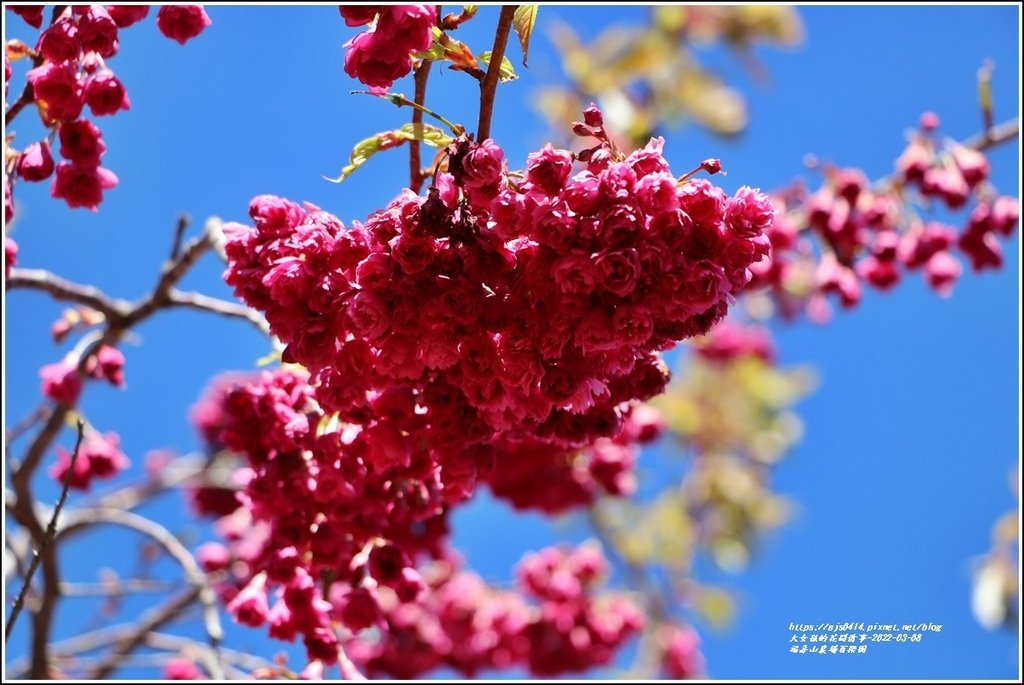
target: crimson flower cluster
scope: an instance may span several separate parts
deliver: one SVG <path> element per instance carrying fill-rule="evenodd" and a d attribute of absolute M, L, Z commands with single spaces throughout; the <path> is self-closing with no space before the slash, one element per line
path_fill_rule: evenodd
<path fill-rule="evenodd" d="M 617 649 L 644 626 L 643 614 L 630 602 L 618 594 L 598 594 L 595 588 L 606 572 L 606 562 L 597 546 L 584 545 L 570 551 L 552 547 L 526 556 L 518 565 L 516 591 L 493 588 L 472 572 L 457 570 L 456 564 L 447 559 L 424 566 L 425 591 L 415 600 L 404 600 L 385 590 L 382 594 L 384 632 L 378 642 L 354 640 L 345 646 L 350 655 L 371 677 L 415 678 L 444 665 L 470 678 L 483 669 L 527 668 L 533 676 L 546 677 L 578 672 L 610 663 Z"/>
<path fill-rule="evenodd" d="M 464 500 L 472 491 L 477 473 L 495 460 L 498 436 L 512 442 L 535 438 L 564 448 L 580 448 L 617 432 L 625 404 L 661 393 L 668 374 L 655 352 L 707 330 L 725 314 L 730 297 L 749 281 L 749 267 L 768 250 L 763 232 L 773 221 L 768 198 L 744 187 L 731 199 L 704 179 L 678 184 L 661 154 L 661 139 L 623 159 L 595 153 L 585 170 L 573 175 L 573 154 L 547 147 L 531 156 L 522 182 L 512 182 L 504 171 L 501 149 L 492 143 L 458 143 L 452 153 L 453 177 L 443 177 L 424 199 L 406 191 L 367 220 L 346 230 L 334 215 L 274 197 L 256 197 L 249 210 L 256 226 L 227 225 L 228 282 L 247 303 L 266 314 L 273 333 L 285 343 L 284 360 L 309 368 L 319 405 L 359 428 L 347 449 L 365 458 L 371 470 L 404 469 L 421 460 L 441 466 L 441 479 L 448 501 Z"/>
<path fill-rule="evenodd" d="M 700 639 L 697 633 L 692 627 L 669 624 L 660 625 L 657 635 L 661 650 L 661 671 L 667 679 L 680 680 L 701 678 L 704 674 L 704 658 L 700 651 Z"/>
<path fill-rule="evenodd" d="M 433 41 L 432 31 L 437 19 L 435 7 L 431 5 L 341 5 L 339 10 L 347 25 L 351 27 L 371 24 L 371 28 L 361 32 L 345 44 L 344 70 L 349 76 L 358 80 L 370 87 L 371 91 L 386 91 L 394 81 L 407 75 L 412 70 L 414 53 L 426 51 Z"/>
<path fill-rule="evenodd" d="M 337 624 L 354 633 L 378 623 L 382 615 L 378 589 L 386 586 L 410 602 L 424 588 L 412 557 L 438 555 L 447 530 L 437 466 L 421 460 L 404 471 L 374 472 L 351 444 L 356 431 L 320 411 L 305 371 L 283 369 L 253 377 L 215 383 L 194 413 L 203 434 L 211 437 L 213 451 L 225 448 L 246 457 L 249 465 L 236 473 L 238 493 L 196 493 L 192 499 L 198 510 L 220 516 L 216 529 L 229 546 L 211 543 L 197 550 L 197 557 L 208 571 L 241 568 L 233 562 L 242 561 L 245 574 L 219 588 L 228 609 L 239 622 L 252 626 L 267 625 L 271 637 L 290 641 L 301 635 L 310 658 L 335 663 L 338 645 Z"/>
<path fill-rule="evenodd" d="M 771 258 L 751 267 L 756 276 L 750 287 L 769 287 L 784 316 L 791 317 L 803 309 L 815 320 L 826 320 L 829 310 L 825 296 L 835 293 L 843 307 L 853 307 L 861 300 L 864 281 L 882 292 L 893 288 L 907 271 L 923 270 L 928 285 L 939 294 L 948 297 L 963 268 L 952 251 L 957 249 L 969 259 L 975 271 L 1001 268 L 1003 261 L 999 238 L 1011 236 L 1020 218 L 1017 199 L 998 195 L 988 182 L 989 163 L 983 152 L 937 137 L 938 117 L 928 112 L 895 164 L 896 176 L 872 189 L 862 171 L 855 169 L 826 169 L 824 186 L 812 194 L 797 186 L 775 196 L 779 218 L 770 230 Z M 939 220 L 922 220 L 912 201 L 932 211 L 939 202 L 948 211 L 970 208 L 963 232 Z M 816 250 L 808 234 L 817 237 L 820 249 Z"/>
<path fill-rule="evenodd" d="M 769 363 L 775 362 L 776 354 L 775 344 L 770 333 L 764 326 L 756 324 L 743 324 L 728 318 L 718 324 L 706 335 L 694 343 L 693 350 L 698 358 L 715 363 L 727 363 L 733 360 L 745 357 L 755 357 Z"/>
<path fill-rule="evenodd" d="M 569 449 L 537 439 L 514 441 L 500 439 L 496 441 L 498 454 L 493 467 L 483 478 L 495 495 L 510 502 L 515 508 L 525 510 L 536 509 L 548 514 L 555 514 L 590 505 L 601 495 L 631 496 L 636 490 L 635 464 L 641 445 L 657 439 L 664 430 L 664 420 L 659 411 L 649 405 L 638 404 L 625 413 L 620 431 L 610 437 L 600 437 L 583 449 Z"/>
<path fill-rule="evenodd" d="M 82 116 L 86 106 L 94 117 L 113 115 L 130 107 L 127 90 L 105 61 L 118 53 L 119 31 L 145 19 L 150 8 L 144 6 L 72 5 L 64 8 L 41 33 L 32 56 L 36 66 L 27 73 L 30 95 L 44 123 L 52 131 L 48 137 L 29 145 L 18 155 L 15 165 L 17 177 L 28 182 L 39 182 L 52 177 L 51 196 L 64 200 L 70 208 L 85 208 L 95 211 L 103 199 L 103 193 L 118 185 L 117 175 L 100 165 L 106 147 L 100 131 L 93 122 Z M 166 5 L 157 10 L 157 26 L 164 35 L 183 44 L 211 23 L 201 5 Z M 10 9 L 36 28 L 42 27 L 42 6 L 11 6 Z M 9 222 L 14 210 L 10 178 L 5 188 L 5 211 Z M 55 163 L 51 144 L 54 134 L 59 142 L 60 163 Z M 5 56 L 5 98 L 11 73 Z"/>
<path fill-rule="evenodd" d="M 78 456 L 72 468 L 72 453 L 61 447 L 57 446 L 57 460 L 49 470 L 49 474 L 59 485 L 64 483 L 67 477 L 70 489 L 88 490 L 94 479 L 110 479 L 130 466 L 130 461 L 120 448 L 120 437 L 114 432 L 103 434 L 90 430 L 83 439 Z M 68 470 L 72 472 L 68 478 Z"/>
<path fill-rule="evenodd" d="M 273 332 L 284 344 L 283 369 L 219 394 L 220 410 L 203 410 L 205 433 L 230 450 L 246 456 L 239 509 L 221 520 L 249 575 L 222 591 L 235 618 L 252 626 L 268 623 L 271 636 L 290 640 L 301 634 L 311 658 L 335 660 L 335 622 L 354 632 L 387 623 L 390 592 L 402 606 L 417 602 L 425 587 L 414 560 L 441 556 L 448 508 L 471 496 L 480 477 L 518 505 L 552 509 L 562 491 L 571 493 L 570 506 L 588 503 L 599 490 L 623 494 L 633 489 L 634 444 L 656 436 L 660 423 L 636 404 L 662 391 L 668 375 L 656 352 L 705 331 L 725 315 L 730 298 L 749 281 L 751 264 L 765 254 L 773 211 L 767 197 L 745 187 L 731 198 L 705 180 L 681 182 L 670 173 L 659 139 L 628 156 L 598 145 L 576 171 L 572 153 L 547 147 L 530 156 L 525 173 L 509 175 L 499 146 L 460 139 L 450 148 L 450 168 L 422 198 L 406 190 L 382 210 L 348 228 L 326 211 L 270 196 L 255 197 L 249 209 L 255 226 L 226 225 L 227 281 L 244 301 L 265 314 Z M 531 652 L 529 668 L 540 675 L 584 667 L 609 654 L 631 624 L 576 602 L 571 613 L 554 611 L 552 597 L 538 595 L 544 620 L 531 624 L 537 642 L 553 652 Z M 551 493 L 531 493 L 538 481 L 525 479 L 519 465 L 541 462 L 562 471 Z M 207 548 L 203 555 L 213 567 L 232 558 L 225 548 Z M 579 463 L 568 458 L 585 447 Z"/>

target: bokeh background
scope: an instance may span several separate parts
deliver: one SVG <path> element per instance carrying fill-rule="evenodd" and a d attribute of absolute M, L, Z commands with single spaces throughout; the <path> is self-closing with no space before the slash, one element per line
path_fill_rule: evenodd
<path fill-rule="evenodd" d="M 916 277 L 885 296 L 870 291 L 856 311 L 839 313 L 825 328 L 806 323 L 773 326 L 783 364 L 810 363 L 817 369 L 821 386 L 798 409 L 807 426 L 804 438 L 777 469 L 773 487 L 798 503 L 793 520 L 766 540 L 743 573 L 729 574 L 703 562 L 700 576 L 735 593 L 738 609 L 729 629 L 716 632 L 695 617 L 711 678 L 1013 678 L 1018 674 L 1019 647 L 1014 630 L 988 632 L 970 613 L 972 563 L 989 547 L 992 524 L 1016 503 L 1009 484 L 1019 453 L 1019 238 L 1006 244 L 1006 265 L 998 273 L 966 274 L 949 300 L 937 297 Z M 48 184 L 18 184 L 12 235 L 20 245 L 19 264 L 44 268 L 127 299 L 146 293 L 168 251 L 178 214 L 244 221 L 251 196 L 266 192 L 315 203 L 347 220 L 362 218 L 388 200 L 408 179 L 405 150 L 379 155 L 340 186 L 323 181 L 343 167 L 356 140 L 406 122 L 409 111 L 349 91 L 360 87 L 342 72 L 343 44 L 352 34 L 332 7 L 210 7 L 213 26 L 184 48 L 159 36 L 152 18 L 122 33 L 120 53 L 110 64 L 129 89 L 133 109 L 100 124 L 109 149 L 103 163 L 122 179 L 94 215 L 48 198 Z M 727 140 L 691 125 L 669 131 L 666 153 L 675 170 L 687 170 L 706 157 L 720 157 L 729 174 L 719 182 L 730 192 L 743 183 L 773 189 L 804 173 L 805 153 L 882 177 L 903 148 L 905 132 L 926 109 L 938 113 L 945 134 L 962 140 L 980 129 L 975 72 L 987 57 L 993 59 L 996 120 L 1019 114 L 1019 11 L 1018 7 L 800 7 L 805 39 L 795 48 L 755 50 L 771 81 L 754 87 L 738 62 L 720 47 L 699 54 L 745 94 L 751 119 L 744 134 Z M 208 380 L 221 370 L 252 368 L 269 344 L 244 323 L 176 310 L 147 322 L 126 346 L 128 391 L 90 385 L 81 408 L 97 429 L 117 431 L 136 472 L 154 448 L 184 453 L 200 447 L 186 414 Z M 544 31 L 556 17 L 587 40 L 612 23 L 643 23 L 647 7 L 543 7 L 527 70 L 500 90 L 492 130 L 515 167 L 552 135 L 532 104 L 539 87 L 564 81 L 558 57 Z M 473 569 L 489 580 L 505 584 L 522 553 L 559 541 L 587 538 L 584 522 L 518 514 L 482 493 L 454 517 L 454 541 Z M 63 308 L 40 294 L 21 291 L 4 298 L 4 424 L 17 422 L 40 402 L 38 367 L 58 360 L 71 346 L 54 346 L 47 331 Z M 943 624 L 919 644 L 881 645 L 862 655 L 790 655 L 788 623 L 845 622 Z M 101 566 L 127 575 L 139 561 L 133 538 L 110 532 L 84 537 L 66 548 L 63 565 L 70 580 L 94 581 Z M 464 75 L 434 68 L 428 104 L 455 121 L 476 122 L 476 86 Z M 170 493 L 142 510 L 197 544 L 212 534 L 189 519 L 183 497 Z M 301 648 L 268 640 L 262 632 L 227 624 L 227 645 L 266 656 L 285 650 L 301 668 Z M 95 626 L 97 601 L 72 598 L 61 603 L 55 638 L 68 637 Z M 1019 147 L 1015 142 L 992 152 L 993 181 L 1005 194 L 1019 193 Z M 497 8 L 487 7 L 456 35 L 478 51 L 489 49 Z M 222 264 L 208 256 L 182 286 L 230 298 L 220 279 Z M 641 476 L 657 479 L 659 467 L 675 458 L 671 444 L 644 453 Z M 7 664 L 25 652 L 27 619 L 21 621 L 6 653 Z M 38 131 L 28 111 L 11 127 L 25 143 Z M 20 20 L 6 13 L 5 37 L 31 37 Z M 120 617 L 136 616 L 148 599 L 126 600 Z M 121 677 L 154 677 L 155 671 L 130 668 Z M 36 487 L 46 501 L 57 495 L 52 483 Z M 18 63 L 13 88 L 20 88 L 26 65 Z M 392 89 L 412 94 L 411 77 Z"/>

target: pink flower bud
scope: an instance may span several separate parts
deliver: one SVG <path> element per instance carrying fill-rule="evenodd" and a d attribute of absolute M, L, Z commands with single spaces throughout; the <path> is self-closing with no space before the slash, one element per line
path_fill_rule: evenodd
<path fill-rule="evenodd" d="M 341 15 L 344 19 L 347 26 L 354 27 L 368 24 L 373 21 L 383 7 L 379 5 L 340 5 L 339 10 Z"/>
<path fill-rule="evenodd" d="M 27 79 L 32 85 L 36 101 L 44 106 L 46 118 L 52 121 L 67 121 L 76 119 L 81 112 L 84 103 L 82 86 L 76 65 L 69 63 L 56 64 L 47 62 L 27 72 Z"/>
<path fill-rule="evenodd" d="M 71 208 L 85 208 L 96 211 L 103 198 L 103 191 L 111 189 L 117 185 L 118 179 L 112 172 L 104 168 L 88 166 L 83 164 L 63 162 L 57 166 L 56 175 L 51 186 L 51 197 L 64 199 Z"/>
<path fill-rule="evenodd" d="M 79 37 L 84 51 L 97 53 L 103 57 L 110 57 L 117 53 L 118 45 L 118 26 L 107 10 L 101 5 L 91 5 L 87 11 L 78 18 Z"/>
<path fill-rule="evenodd" d="M 84 119 L 63 123 L 59 128 L 60 153 L 63 158 L 71 162 L 91 166 L 98 166 L 101 158 L 106 149 L 100 130 L 89 120 Z"/>
<path fill-rule="evenodd" d="M 196 37 L 213 23 L 201 5 L 165 5 L 160 7 L 157 14 L 157 27 L 163 35 L 183 45 L 191 39 Z"/>
<path fill-rule="evenodd" d="M 54 169 L 54 162 L 48 141 L 44 140 L 30 145 L 18 156 L 16 167 L 18 175 L 26 181 L 35 182 L 44 180 L 52 174 Z"/>
<path fill-rule="evenodd" d="M 136 5 L 110 5 L 105 7 L 109 14 L 119 28 L 126 28 L 142 20 L 148 15 L 149 7 L 144 5 L 140 6 Z"/>
<path fill-rule="evenodd" d="M 90 77 L 86 82 L 84 90 L 85 100 L 94 116 L 99 116 L 116 114 L 119 110 L 130 110 L 130 102 L 125 87 L 110 69 L 102 69 Z"/>
<path fill-rule="evenodd" d="M 42 392 L 44 396 L 56 402 L 71 406 L 75 405 L 82 389 L 82 381 L 77 371 L 77 366 L 70 360 L 66 359 L 59 362 L 43 366 L 40 370 L 40 375 L 42 379 Z"/>

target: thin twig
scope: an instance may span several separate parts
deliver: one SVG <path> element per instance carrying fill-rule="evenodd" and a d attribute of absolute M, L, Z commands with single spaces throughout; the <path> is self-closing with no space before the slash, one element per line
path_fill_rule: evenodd
<path fill-rule="evenodd" d="M 45 534 L 41 521 L 35 516 L 31 480 L 43 457 L 58 435 L 73 407 L 65 403 L 56 403 L 51 414 L 29 445 L 19 466 L 10 476 L 16 499 L 14 517 L 30 534 L 35 544 L 42 549 L 43 588 L 38 610 L 34 612 L 31 636 L 31 663 L 30 676 L 34 679 L 46 679 L 49 675 L 48 645 L 59 592 L 60 577 L 58 559 L 52 547 L 41 547 Z M 77 371 L 81 377 L 85 377 L 85 368 L 94 353 L 104 345 L 115 345 L 129 329 L 162 308 L 168 306 L 170 292 L 202 254 L 212 246 L 211 238 L 208 234 L 187 243 L 177 260 L 169 260 L 162 268 L 156 284 L 150 294 L 136 303 L 124 314 L 107 320 L 106 327 L 100 336 L 79 359 Z"/>
<path fill-rule="evenodd" d="M 160 492 L 176 487 L 204 472 L 207 468 L 206 459 L 198 454 L 190 454 L 176 459 L 163 467 L 158 475 L 140 482 L 122 486 L 114 490 L 98 494 L 94 500 L 86 500 L 81 503 L 84 507 L 127 511 L 133 509 Z"/>
<path fill-rule="evenodd" d="M 90 526 L 103 523 L 122 526 L 136 531 L 150 538 L 162 548 L 182 567 L 188 581 L 196 587 L 198 600 L 203 605 L 203 622 L 210 646 L 213 650 L 217 650 L 223 637 L 223 633 L 220 623 L 216 596 L 208 579 L 193 556 L 171 532 L 154 521 L 130 512 L 115 509 L 95 508 L 85 508 L 76 510 L 61 531 L 62 535 L 82 526 Z M 91 677 L 96 680 L 105 677 L 110 672 L 99 672 Z M 224 675 L 210 674 L 219 679 Z"/>
<path fill-rule="evenodd" d="M 191 222 L 191 218 L 187 213 L 183 213 L 178 219 L 175 230 L 174 239 L 172 244 L 172 248 L 169 259 L 173 261 L 179 257 L 185 232 Z"/>
<path fill-rule="evenodd" d="M 53 539 L 57 531 L 57 522 L 67 499 L 71 483 L 84 435 L 85 422 L 81 419 L 77 420 L 77 438 L 68 469 L 65 474 L 60 495 L 46 529 L 45 535 L 34 552 L 34 556 L 26 574 L 22 588 L 12 607 L 8 620 L 5 626 L 5 643 L 9 638 L 19 615 L 24 607 L 28 591 L 35 573 L 42 560 L 47 547 Z"/>
<path fill-rule="evenodd" d="M 496 91 L 499 80 L 500 71 L 512 25 L 515 11 L 518 6 L 510 5 L 501 8 L 491 55 L 486 74 L 480 85 L 480 107 L 476 138 L 479 143 L 490 137 L 491 122 Z"/>
<path fill-rule="evenodd" d="M 5 440 L 6 446 L 9 450 L 11 443 L 15 441 L 28 431 L 38 422 L 45 419 L 50 414 L 50 407 L 44 403 L 38 407 L 16 424 L 5 431 Z"/>
<path fill-rule="evenodd" d="M 418 195 L 424 179 L 421 173 L 421 143 L 415 136 L 409 142 L 410 189 Z M 424 106 L 428 79 L 431 71 L 432 61 L 424 59 L 416 69 L 414 77 L 415 87 L 414 102 L 420 106 Z M 423 123 L 423 111 L 414 106 L 411 120 L 414 128 L 414 132 L 418 132 Z"/>
<path fill-rule="evenodd" d="M 196 292 L 184 292 L 173 289 L 169 294 L 167 306 L 172 307 L 188 308 L 212 313 L 227 317 L 238 318 L 248 321 L 262 333 L 269 334 L 269 326 L 264 317 L 250 307 L 236 302 L 232 302 L 212 297 Z"/>
<path fill-rule="evenodd" d="M 179 584 L 147 579 L 128 579 L 108 582 L 88 583 L 61 583 L 61 595 L 67 597 L 121 597 L 128 594 L 143 593 L 164 593 L 179 587 Z"/>
<path fill-rule="evenodd" d="M 135 624 L 131 625 L 131 630 L 117 640 L 104 660 L 97 665 L 85 679 L 90 680 L 98 680 L 107 677 L 119 667 L 123 658 L 145 643 L 148 635 L 174 620 L 200 596 L 201 588 L 195 587 L 173 598 L 167 603 L 150 611 Z M 221 679 L 224 674 L 209 674 L 216 679 Z"/>

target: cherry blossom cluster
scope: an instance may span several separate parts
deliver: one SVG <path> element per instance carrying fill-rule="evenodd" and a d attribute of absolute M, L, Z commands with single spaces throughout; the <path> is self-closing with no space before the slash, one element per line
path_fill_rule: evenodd
<path fill-rule="evenodd" d="M 206 571 L 233 570 L 234 578 L 219 588 L 228 610 L 238 622 L 255 627 L 267 625 L 271 637 L 290 641 L 301 635 L 310 659 L 335 662 L 339 638 L 376 627 L 384 632 L 377 646 L 356 642 L 351 655 L 372 671 L 408 678 L 444 664 L 470 674 L 480 669 L 525 665 L 542 676 L 601 665 L 640 626 L 637 611 L 621 599 L 592 599 L 586 591 L 603 575 L 604 562 L 595 548 L 585 547 L 569 555 L 552 549 L 524 560 L 519 577 L 524 592 L 540 602 L 529 608 L 517 595 L 491 590 L 470 574 L 436 575 L 437 564 L 423 566 L 426 559 L 446 560 L 447 508 L 437 465 L 422 464 L 375 473 L 358 446 L 359 430 L 321 412 L 304 371 L 285 369 L 256 375 L 234 375 L 215 381 L 193 411 L 193 420 L 213 450 L 228 449 L 245 456 L 249 464 L 236 473 L 238 490 L 205 488 L 191 494 L 196 511 L 220 517 L 215 526 L 224 543 L 205 544 L 196 554 Z M 611 450 L 651 439 L 660 429 L 659 421 L 635 409 L 614 440 L 600 439 L 592 450 Z M 435 569 L 424 579 L 417 567 Z M 480 613 L 466 616 L 467 605 Z"/>
<path fill-rule="evenodd" d="M 953 250 L 957 250 L 967 257 L 975 271 L 1001 268 L 1003 261 L 1000 239 L 1011 236 L 1020 218 L 1017 199 L 998 195 L 988 182 L 989 163 L 983 152 L 937 137 L 938 118 L 929 112 L 896 162 L 896 176 L 873 188 L 862 171 L 855 169 L 825 169 L 825 184 L 813 194 L 798 185 L 775 196 L 778 218 L 768 233 L 771 244 L 771 258 L 753 266 L 755 277 L 750 288 L 769 287 L 784 316 L 792 317 L 804 309 L 812 319 L 823 321 L 830 315 L 826 296 L 834 293 L 843 307 L 853 307 L 860 301 L 864 282 L 883 292 L 894 287 L 907 271 L 923 271 L 928 285 L 940 295 L 948 296 L 963 269 Z M 970 207 L 962 232 L 938 219 L 923 220 L 919 209 L 938 211 L 937 202 L 950 212 Z"/>
<path fill-rule="evenodd" d="M 345 646 L 354 661 L 370 676 L 413 679 L 440 667 L 448 667 L 470 678 L 484 669 L 526 668 L 535 677 L 549 677 L 582 671 L 610 663 L 616 651 L 643 627 L 644 618 L 637 608 L 620 594 L 597 594 L 596 587 L 606 572 L 606 562 L 597 546 L 584 545 L 570 551 L 552 547 L 524 557 L 517 569 L 516 591 L 493 588 L 472 572 L 461 571 L 448 559 L 424 566 L 425 591 L 416 600 L 402 600 L 392 592 L 382 591 L 384 611 L 381 638 L 375 642 L 353 640 Z"/>
<path fill-rule="evenodd" d="M 696 355 L 705 361 L 725 363 L 744 357 L 755 357 L 772 364 L 776 357 L 775 345 L 769 330 L 759 324 L 744 324 L 727 317 L 701 338 L 695 341 L 693 348 Z"/>
<path fill-rule="evenodd" d="M 670 624 L 664 624 L 659 627 L 656 635 L 661 651 L 660 667 L 664 677 L 673 680 L 695 679 L 704 677 L 704 659 L 700 649 L 700 639 L 693 627 Z"/>
<path fill-rule="evenodd" d="M 120 448 L 120 437 L 114 432 L 103 434 L 89 430 L 83 439 L 78 456 L 72 467 L 72 453 L 60 446 L 56 448 L 57 460 L 49 469 L 49 474 L 60 486 L 67 479 L 70 488 L 80 490 L 89 490 L 93 479 L 110 479 L 130 466 L 130 461 Z"/>
<path fill-rule="evenodd" d="M 648 405 L 638 404 L 625 414 L 620 430 L 611 437 L 601 437 L 582 449 L 569 449 L 534 439 L 518 441 L 498 440 L 494 467 L 485 475 L 484 480 L 496 496 L 507 500 L 517 509 L 535 509 L 550 514 L 561 513 L 576 508 L 590 506 L 599 495 L 631 496 L 636 488 L 635 464 L 642 445 L 656 440 L 664 431 L 664 420 L 659 411 Z"/>
<path fill-rule="evenodd" d="M 319 410 L 305 371 L 284 369 L 215 383 L 193 414 L 214 450 L 225 448 L 244 456 L 249 464 L 236 473 L 238 493 L 193 493 L 195 509 L 221 517 L 216 526 L 227 546 L 214 542 L 198 550 L 197 557 L 208 571 L 244 568 L 236 581 L 219 588 L 227 607 L 239 622 L 252 626 L 267 625 L 271 637 L 290 641 L 301 635 L 311 659 L 336 662 L 338 645 L 335 624 L 355 633 L 378 623 L 382 614 L 378 595 L 384 586 L 411 602 L 424 587 L 412 561 L 417 556 L 436 556 L 446 535 L 445 506 L 436 465 L 421 461 L 404 470 L 369 468 L 358 428 L 340 422 Z M 391 405 L 390 412 L 404 409 L 400 402 Z M 376 405 L 386 411 L 386 399 Z"/>
<path fill-rule="evenodd" d="M 83 377 L 79 374 L 77 358 L 72 354 L 58 362 L 46 365 L 40 369 L 41 391 L 45 397 L 55 402 L 73 406 L 77 403 L 83 386 Z M 124 387 L 124 356 L 118 349 L 104 344 L 94 354 L 89 356 L 84 369 L 85 377 L 105 380 L 116 387 Z"/>
<path fill-rule="evenodd" d="M 573 154 L 547 147 L 531 156 L 521 182 L 505 173 L 501 150 L 493 143 L 457 142 L 452 151 L 452 176 L 442 176 L 424 199 L 406 191 L 366 221 L 345 229 L 336 216 L 268 195 L 254 199 L 249 210 L 256 226 L 226 225 L 228 266 L 225 278 L 243 300 L 265 314 L 273 332 L 286 344 L 283 359 L 308 368 L 319 406 L 360 429 L 352 444 L 374 472 L 421 463 L 441 465 L 441 486 L 449 503 L 471 495 L 478 473 L 494 462 L 499 437 L 508 443 L 530 439 L 565 448 L 581 448 L 617 432 L 630 402 L 645 400 L 663 391 L 668 372 L 655 354 L 680 340 L 705 332 L 724 315 L 731 297 L 749 281 L 749 266 L 768 250 L 763 231 L 773 222 L 768 198 L 746 187 L 731 198 L 705 180 L 678 183 L 661 154 L 661 139 L 626 157 L 601 149 L 573 176 Z"/>
<path fill-rule="evenodd" d="M 773 210 L 767 197 L 745 187 L 731 198 L 705 180 L 680 180 L 670 173 L 659 139 L 628 156 L 600 143 L 576 171 L 574 154 L 547 147 L 530 156 L 524 174 L 509 173 L 499 146 L 460 139 L 449 148 L 450 166 L 422 198 L 406 190 L 382 210 L 348 228 L 325 210 L 270 196 L 255 197 L 249 209 L 254 226 L 226 225 L 227 281 L 244 301 L 265 314 L 273 332 L 284 344 L 282 370 L 213 390 L 195 416 L 208 440 L 246 457 L 249 465 L 239 473 L 240 497 L 199 505 L 220 514 L 230 548 L 207 547 L 201 556 L 211 569 L 240 559 L 248 573 L 221 591 L 238 621 L 255 626 L 268 623 L 271 636 L 289 640 L 301 635 L 311 658 L 335 661 L 337 624 L 354 633 L 396 619 L 389 608 L 418 602 L 425 586 L 415 561 L 442 555 L 448 509 L 471 496 L 480 478 L 517 505 L 553 511 L 586 504 L 600 493 L 631 493 L 636 445 L 657 436 L 661 423 L 637 403 L 662 392 L 668 375 L 656 352 L 707 330 L 725 315 L 730 298 L 750 280 L 750 265 L 765 254 Z M 531 650 L 528 665 L 537 675 L 579 669 L 608 657 L 634 623 L 575 599 L 537 595 L 541 619 L 528 624 L 540 649 Z M 558 473 L 538 491 L 536 469 Z M 597 109 L 587 112 L 588 126 L 601 126 Z"/>
<path fill-rule="evenodd" d="M 370 25 L 368 29 L 361 32 L 345 44 L 344 70 L 350 76 L 369 86 L 371 90 L 383 92 L 389 88 L 393 82 L 405 76 L 412 70 L 414 54 L 425 51 L 430 47 L 433 40 L 432 31 L 437 19 L 434 5 L 343 5 L 338 7 L 346 24 L 351 27 Z"/>
<path fill-rule="evenodd" d="M 127 90 L 105 61 L 117 54 L 119 31 L 145 19 L 149 10 L 148 6 L 94 5 L 71 5 L 64 8 L 41 33 L 34 50 L 28 53 L 35 65 L 27 74 L 29 88 L 26 92 L 36 106 L 44 124 L 50 131 L 45 139 L 31 144 L 18 153 L 14 167 L 17 177 L 26 182 L 40 182 L 52 177 L 51 196 L 64 200 L 70 208 L 85 208 L 95 211 L 103 199 L 103 193 L 118 185 L 117 175 L 100 165 L 107 147 L 97 126 L 82 115 L 86 108 L 96 117 L 113 115 L 130 107 Z M 157 11 L 157 26 L 164 35 L 182 44 L 200 34 L 211 22 L 201 5 L 164 5 Z M 42 27 L 44 6 L 8 6 L 34 28 Z M 11 178 L 5 188 L 5 212 L 9 221 L 13 213 Z M 51 146 L 54 138 L 59 142 L 59 154 L 63 161 L 56 164 Z M 5 99 L 10 78 L 10 65 L 5 60 Z"/>

